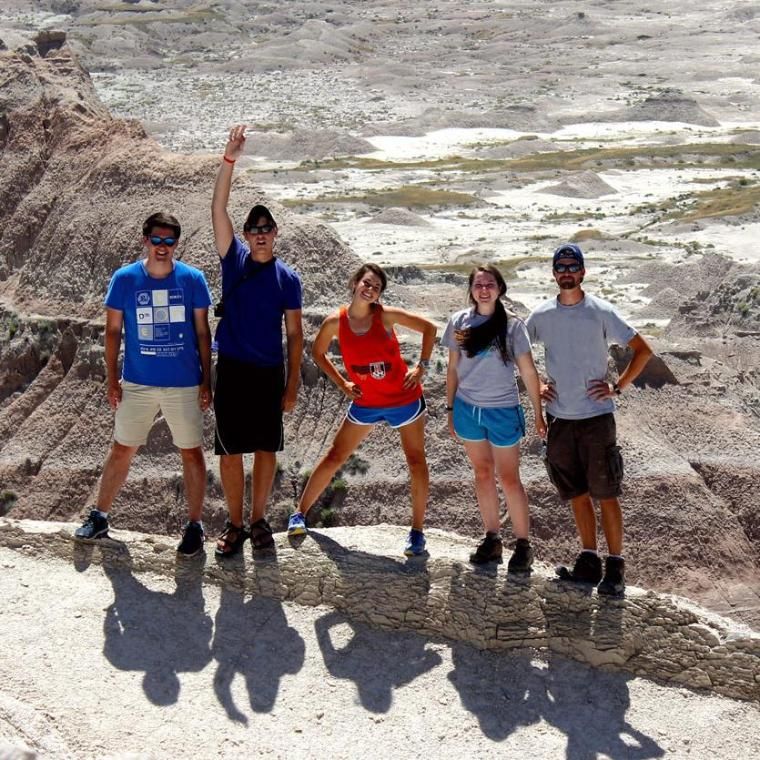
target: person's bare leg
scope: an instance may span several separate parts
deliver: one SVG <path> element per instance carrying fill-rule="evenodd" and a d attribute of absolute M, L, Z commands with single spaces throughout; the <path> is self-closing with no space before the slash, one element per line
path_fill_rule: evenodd
<path fill-rule="evenodd" d="M 425 516 L 429 493 L 429 472 L 426 460 L 424 437 L 425 417 L 423 415 L 412 423 L 399 428 L 402 446 L 405 454 L 410 474 L 410 479 L 412 510 L 412 528 L 419 531 L 423 530 Z"/>
<path fill-rule="evenodd" d="M 496 470 L 503 488 L 507 507 L 515 538 L 528 539 L 530 530 L 530 514 L 527 494 L 521 481 L 519 472 L 520 454 L 519 444 L 508 447 L 492 447 L 493 454 Z"/>
<path fill-rule="evenodd" d="M 243 527 L 243 501 L 245 484 L 243 470 L 243 454 L 225 454 L 220 456 L 220 477 L 227 507 L 230 522 L 237 527 Z"/>
<path fill-rule="evenodd" d="M 491 445 L 487 440 L 481 441 L 464 441 L 464 447 L 473 468 L 475 479 L 475 487 L 478 504 L 484 526 L 486 532 L 499 534 L 501 529 L 499 517 L 499 503 L 495 477 L 495 465 Z"/>
<path fill-rule="evenodd" d="M 600 499 L 601 516 L 602 528 L 605 536 L 609 554 L 618 556 L 622 556 L 623 546 L 623 521 L 622 510 L 617 498 L 611 498 L 607 499 Z"/>
<path fill-rule="evenodd" d="M 206 467 L 202 447 L 187 449 L 180 449 L 183 466 L 183 472 L 188 512 L 188 520 L 196 522 L 201 521 L 206 485 Z"/>
<path fill-rule="evenodd" d="M 132 460 L 139 447 L 126 446 L 114 441 L 105 462 L 97 497 L 97 509 L 105 513 L 109 512 L 115 498 L 126 480 Z"/>
<path fill-rule="evenodd" d="M 597 547 L 597 536 L 596 517 L 592 500 L 589 494 L 586 493 L 571 499 L 577 529 L 582 548 L 585 549 L 596 551 Z"/>
<path fill-rule="evenodd" d="M 338 470 L 366 437 L 372 429 L 372 425 L 358 425 L 345 419 L 335 436 L 329 450 L 319 462 L 309 478 L 299 500 L 298 511 L 305 515 L 327 487 Z"/>
<path fill-rule="evenodd" d="M 254 459 L 252 471 L 252 504 L 250 521 L 251 525 L 265 516 L 266 506 L 270 496 L 276 470 L 276 452 L 257 450 L 254 455 Z"/>

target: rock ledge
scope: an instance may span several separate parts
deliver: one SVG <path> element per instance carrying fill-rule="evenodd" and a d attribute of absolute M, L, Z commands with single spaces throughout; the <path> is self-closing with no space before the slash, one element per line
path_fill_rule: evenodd
<path fill-rule="evenodd" d="M 466 562 L 471 543 L 455 535 L 435 530 L 427 532 L 430 557 L 409 559 L 399 556 L 405 531 L 393 526 L 315 530 L 298 543 L 278 533 L 274 554 L 252 561 L 248 544 L 244 555 L 219 565 L 210 555 L 184 562 L 185 572 L 203 574 L 205 583 L 242 588 L 253 594 L 310 605 L 330 605 L 353 619 L 387 629 L 410 631 L 462 641 L 483 649 L 545 648 L 593 666 L 622 670 L 659 681 L 708 690 L 733 698 L 760 701 L 760 634 L 699 608 L 685 600 L 630 587 L 624 600 L 608 599 L 554 579 L 548 569 L 539 565 L 528 578 L 508 576 L 504 566 L 482 571 Z M 92 562 L 126 567 L 133 571 L 174 575 L 178 564 L 174 542 L 166 537 L 112 530 L 112 538 L 85 545 L 72 540 L 72 524 L 0 519 L 0 545 L 31 555 L 73 561 L 78 567 Z"/>

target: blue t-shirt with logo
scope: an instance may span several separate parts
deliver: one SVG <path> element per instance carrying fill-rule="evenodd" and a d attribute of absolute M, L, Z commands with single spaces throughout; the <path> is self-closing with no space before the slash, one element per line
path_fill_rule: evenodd
<path fill-rule="evenodd" d="M 251 259 L 249 248 L 234 236 L 228 252 L 221 260 L 224 315 L 218 325 L 215 337 L 220 355 L 261 366 L 277 366 L 283 364 L 282 329 L 283 318 L 285 310 L 299 310 L 302 306 L 302 288 L 300 279 L 297 273 L 277 258 L 262 264 Z"/>
<path fill-rule="evenodd" d="M 123 312 L 124 344 L 123 379 L 138 384 L 156 387 L 189 387 L 199 385 L 202 375 L 198 345 L 194 324 L 194 310 L 209 307 L 212 301 L 205 277 L 201 271 L 178 261 L 174 263 L 174 269 L 168 277 L 157 279 L 148 274 L 143 261 L 138 261 L 120 268 L 113 274 L 105 299 L 105 306 Z"/>

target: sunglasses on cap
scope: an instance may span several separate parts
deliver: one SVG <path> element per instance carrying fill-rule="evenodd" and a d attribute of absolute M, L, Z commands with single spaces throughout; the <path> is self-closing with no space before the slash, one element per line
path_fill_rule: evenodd
<path fill-rule="evenodd" d="M 260 226 L 253 225 L 246 227 L 246 231 L 250 234 L 269 234 L 274 230 L 274 226 L 271 224 L 265 224 Z"/>
<path fill-rule="evenodd" d="M 152 245 L 157 246 L 163 244 L 168 247 L 172 247 L 177 243 L 178 239 L 177 237 L 167 236 L 168 237 L 163 237 L 155 235 L 150 235 L 148 239 Z"/>
<path fill-rule="evenodd" d="M 557 263 L 552 267 L 556 273 L 577 273 L 581 271 L 582 267 L 579 263 L 567 264 Z"/>

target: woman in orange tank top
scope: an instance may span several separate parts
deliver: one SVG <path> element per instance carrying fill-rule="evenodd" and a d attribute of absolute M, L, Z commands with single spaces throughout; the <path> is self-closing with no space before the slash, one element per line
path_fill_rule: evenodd
<path fill-rule="evenodd" d="M 312 355 L 317 364 L 351 401 L 347 414 L 328 451 L 313 471 L 301 496 L 298 509 L 290 518 L 287 534 L 296 535 L 306 533 L 305 516 L 338 471 L 378 422 L 384 421 L 398 429 L 410 472 L 412 511 L 412 524 L 404 551 L 407 556 L 422 554 L 425 550 L 423 527 L 429 488 L 429 477 L 424 448 L 424 423 L 425 405 L 421 382 L 429 363 L 436 335 L 436 327 L 431 321 L 399 308 L 382 306 L 378 300 L 388 284 L 385 272 L 376 264 L 364 264 L 350 280 L 351 302 L 332 313 L 323 322 L 313 344 Z M 397 324 L 422 334 L 420 361 L 410 369 L 403 360 L 394 330 Z M 331 341 L 338 338 L 347 380 L 327 355 Z"/>

